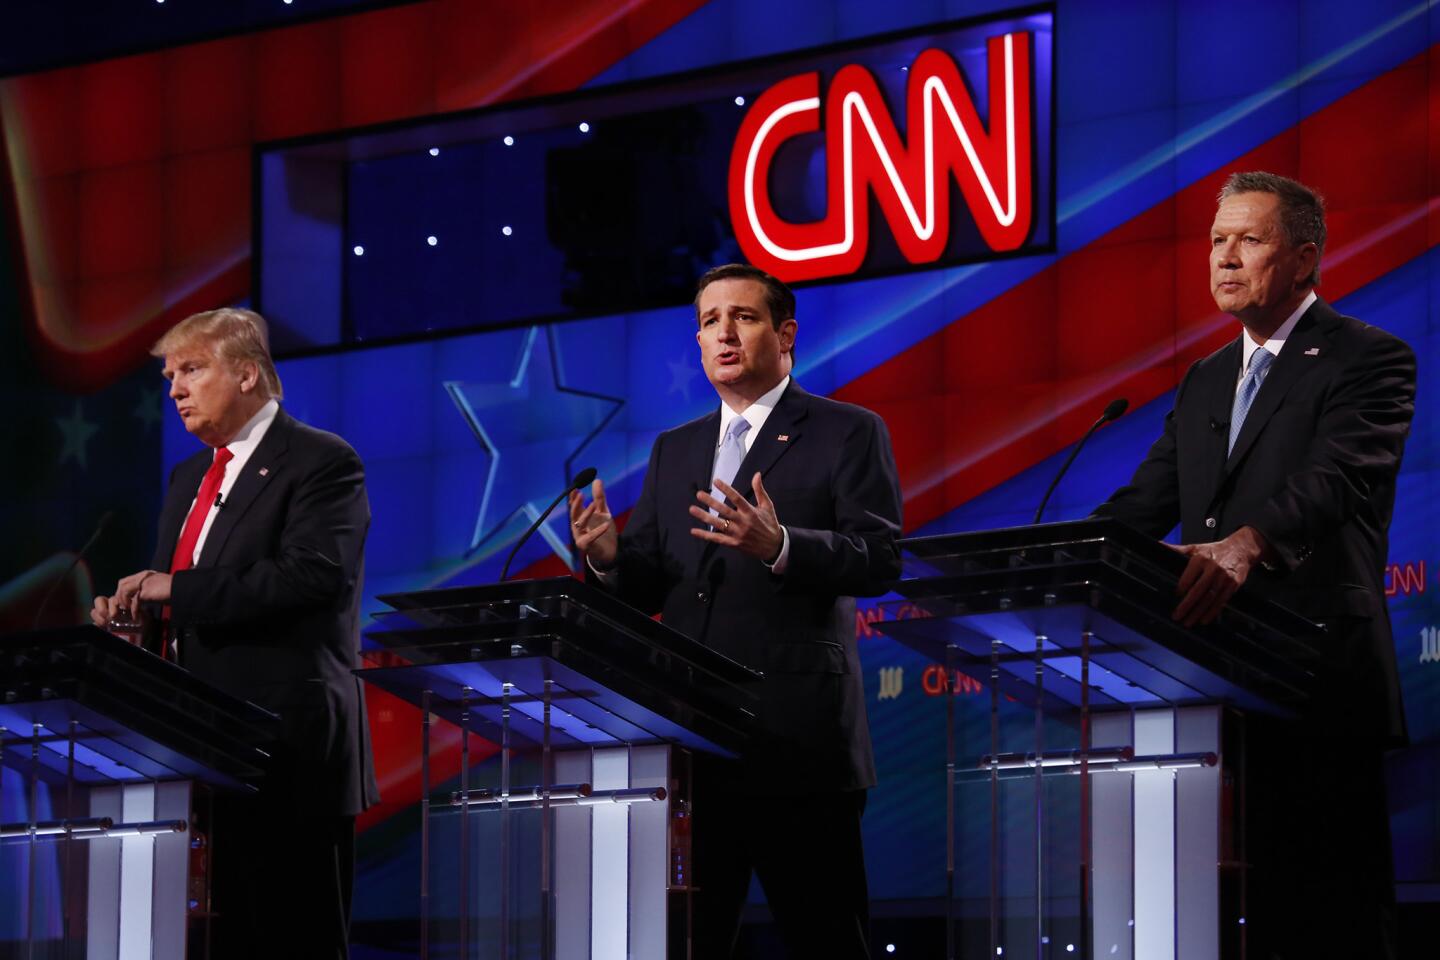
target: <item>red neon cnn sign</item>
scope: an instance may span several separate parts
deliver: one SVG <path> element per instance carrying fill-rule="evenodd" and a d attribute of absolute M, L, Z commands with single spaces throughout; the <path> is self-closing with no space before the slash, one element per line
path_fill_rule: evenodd
<path fill-rule="evenodd" d="M 873 75 L 864 67 L 850 63 L 835 74 L 824 102 L 827 215 L 821 220 L 805 223 L 785 222 L 774 210 L 768 184 L 775 153 L 787 139 L 820 130 L 822 104 L 816 71 L 776 82 L 755 100 L 736 136 L 730 160 L 728 186 L 731 221 L 741 247 L 751 263 L 789 282 L 850 274 L 862 266 L 869 246 L 868 197 L 873 194 L 903 256 L 912 264 L 932 263 L 944 254 L 950 231 L 949 178 L 954 177 L 983 240 L 995 253 L 1019 249 L 1030 233 L 1035 186 L 1032 157 L 1032 119 L 1034 115 L 1030 33 L 1014 32 L 988 38 L 989 130 L 984 127 L 957 65 L 947 53 L 933 48 L 920 53 L 909 70 L 907 90 L 907 145 L 899 135 Z"/>

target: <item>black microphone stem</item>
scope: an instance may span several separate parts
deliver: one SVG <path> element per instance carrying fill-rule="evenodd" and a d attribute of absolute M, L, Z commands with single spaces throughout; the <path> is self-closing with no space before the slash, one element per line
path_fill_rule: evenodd
<path fill-rule="evenodd" d="M 508 576 L 508 572 L 512 562 L 519 550 L 528 540 L 556 507 L 574 491 L 588 485 L 595 478 L 596 472 L 593 467 L 584 469 L 572 480 L 570 485 L 549 505 L 529 527 L 517 542 L 506 559 L 499 582 L 504 582 Z"/>
<path fill-rule="evenodd" d="M 1100 427 L 1122 415 L 1128 407 L 1128 401 L 1123 398 L 1118 398 L 1110 403 L 1099 418 L 1094 422 L 1074 447 L 1049 486 L 1034 515 L 1032 522 L 1038 524 L 1048 501 L 1080 451 L 1089 439 Z"/>
<path fill-rule="evenodd" d="M 61 576 L 53 580 L 38 609 L 32 624 L 32 630 L 38 630 L 44 613 L 57 588 L 70 574 L 93 546 L 113 518 L 114 512 L 108 511 L 102 515 L 90 537 L 77 553 L 72 561 Z"/>

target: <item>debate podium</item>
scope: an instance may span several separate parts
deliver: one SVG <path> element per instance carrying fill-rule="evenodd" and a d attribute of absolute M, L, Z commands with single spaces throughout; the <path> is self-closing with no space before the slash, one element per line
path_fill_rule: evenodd
<path fill-rule="evenodd" d="M 1289 716 L 1306 704 L 1318 676 L 1321 627 L 1241 589 L 1214 625 L 1187 630 L 1171 618 L 1184 556 L 1113 520 L 1085 520 L 905 540 L 906 578 L 894 587 L 901 597 L 875 626 L 944 668 L 946 684 L 947 957 L 1088 957 L 1121 960 L 1205 960 L 1240 955 L 1246 898 L 1244 808 L 1244 716 L 1256 713 Z"/>
<path fill-rule="evenodd" d="M 191 829 L 197 784 L 228 791 L 253 791 L 263 774 L 264 745 L 275 740 L 277 720 L 272 714 L 206 685 L 181 668 L 104 631 L 89 626 L 0 636 L 0 890 L 0 955 L 37 959 L 119 960 L 187 957 L 187 927 L 193 927 L 191 957 L 204 956 L 208 892 L 200 845 L 210 840 Z"/>
<path fill-rule="evenodd" d="M 646 960 L 685 956 L 693 881 L 689 866 L 690 803 L 687 770 L 692 751 L 735 757 L 756 722 L 754 685 L 760 676 L 577 579 L 563 577 L 382 596 L 392 607 L 365 636 L 382 649 L 366 653 L 371 665 L 356 671 L 364 680 L 421 708 L 416 734 L 422 783 L 419 956 L 493 957 L 592 958 L 628 957 Z M 455 789 L 431 792 L 437 744 L 447 734 L 458 736 L 460 757 Z M 496 751 L 491 763 L 475 767 L 473 751 L 487 744 Z"/>

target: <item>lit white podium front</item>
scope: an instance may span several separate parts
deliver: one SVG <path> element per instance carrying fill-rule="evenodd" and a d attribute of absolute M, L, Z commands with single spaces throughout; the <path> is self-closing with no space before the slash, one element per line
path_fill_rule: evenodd
<path fill-rule="evenodd" d="M 985 686 L 984 709 L 965 710 L 959 698 L 947 697 L 947 956 L 1091 957 L 1124 960 L 1204 960 L 1241 955 L 1246 899 L 1244 717 L 1255 712 L 1286 715 L 1305 702 L 1316 678 L 1321 628 L 1280 607 L 1240 590 L 1215 625 L 1187 630 L 1171 618 L 1185 557 L 1117 522 L 1087 520 L 907 540 L 907 578 L 894 587 L 907 600 L 875 626 L 943 666 L 952 689 L 960 689 L 965 675 Z"/>
<path fill-rule="evenodd" d="M 272 714 L 207 686 L 181 668 L 97 628 L 79 627 L 0 637 L 0 878 L 0 955 L 113 960 L 197 958 L 205 955 L 208 885 L 196 845 L 206 841 L 192 830 L 198 785 L 233 791 L 254 791 L 266 758 L 262 745 L 274 740 L 277 720 Z"/>
<path fill-rule="evenodd" d="M 689 870 L 690 801 L 688 768 L 692 750 L 733 757 L 754 725 L 754 685 L 761 677 L 581 581 L 564 577 L 383 596 L 396 610 L 379 616 L 381 629 L 366 634 L 384 648 L 358 676 L 421 708 L 422 726 L 417 735 L 423 785 L 419 956 L 577 959 L 625 956 L 642 960 L 685 956 L 693 879 Z M 461 756 L 456 790 L 432 796 L 429 787 L 437 737 L 458 735 Z M 499 751 L 487 783 L 472 781 L 472 751 L 489 744 Z"/>

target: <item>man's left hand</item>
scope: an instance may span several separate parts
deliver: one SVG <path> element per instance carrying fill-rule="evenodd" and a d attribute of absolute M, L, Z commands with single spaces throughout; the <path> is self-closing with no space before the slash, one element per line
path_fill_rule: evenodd
<path fill-rule="evenodd" d="M 731 486 L 717 478 L 715 484 L 727 497 L 729 503 L 723 503 L 711 496 L 708 491 L 697 491 L 697 498 L 703 506 L 690 506 L 689 513 L 707 526 L 690 530 L 692 536 L 737 549 L 768 564 L 776 561 L 783 547 L 784 536 L 773 505 L 762 483 L 761 475 L 757 470 L 752 481 L 756 502 L 753 506 Z"/>
<path fill-rule="evenodd" d="M 1172 615 L 1173 619 L 1188 627 L 1214 622 L 1233 595 L 1246 580 L 1254 566 L 1262 559 L 1268 548 L 1267 542 L 1254 528 L 1245 526 L 1219 542 L 1183 545 L 1171 548 L 1189 557 L 1189 561 L 1177 584 L 1177 593 L 1182 597 Z"/>
<path fill-rule="evenodd" d="M 138 605 L 143 602 L 169 603 L 171 596 L 172 575 L 158 571 L 146 570 L 121 579 L 117 585 L 114 601 L 121 608 L 127 611 L 133 616 L 138 616 Z"/>

